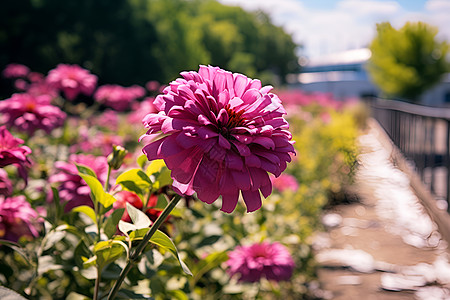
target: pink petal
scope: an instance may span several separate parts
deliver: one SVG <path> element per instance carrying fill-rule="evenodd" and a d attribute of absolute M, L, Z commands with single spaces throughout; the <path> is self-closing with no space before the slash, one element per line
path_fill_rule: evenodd
<path fill-rule="evenodd" d="M 244 201 L 246 205 L 247 209 L 247 212 L 252 212 L 258 210 L 262 205 L 262 203 L 260 195 L 259 190 L 255 191 L 245 190 L 242 191 Z"/>
<path fill-rule="evenodd" d="M 273 140 L 271 138 L 260 136 L 261 137 L 256 137 L 253 141 L 253 143 L 259 144 L 267 149 L 274 150 L 275 148 L 275 144 Z"/>
<path fill-rule="evenodd" d="M 163 158 L 160 151 L 160 147 L 163 142 L 166 138 L 161 138 L 160 140 L 154 141 L 151 143 L 143 147 L 143 153 L 147 156 L 148 160 L 152 160 L 159 159 Z"/>
<path fill-rule="evenodd" d="M 239 196 L 239 190 L 238 190 L 233 193 L 229 194 L 223 194 L 222 197 L 222 205 L 221 210 L 227 213 L 230 213 L 234 211 L 238 202 Z"/>
<path fill-rule="evenodd" d="M 231 147 L 231 145 L 228 140 L 224 138 L 221 134 L 219 134 L 219 138 L 218 141 L 220 146 L 226 149 L 230 149 Z"/>
<path fill-rule="evenodd" d="M 231 170 L 231 173 L 233 177 L 235 184 L 239 189 L 244 190 L 249 190 L 251 187 L 251 183 L 250 174 L 249 174 L 247 169 L 246 169 L 239 171 L 235 170 Z"/>
<path fill-rule="evenodd" d="M 179 182 L 176 180 L 174 180 L 172 186 L 175 191 L 176 192 L 181 195 L 189 195 L 187 196 L 193 195 L 195 191 L 192 189 L 191 184 L 192 183 L 184 184 L 183 184 Z"/>

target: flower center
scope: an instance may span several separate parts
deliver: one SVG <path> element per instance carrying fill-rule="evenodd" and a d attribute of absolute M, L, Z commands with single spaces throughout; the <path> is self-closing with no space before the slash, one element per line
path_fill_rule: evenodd
<path fill-rule="evenodd" d="M 26 103 L 25 104 L 25 109 L 28 111 L 26 112 L 31 112 L 35 111 L 36 107 L 36 103 L 31 101 L 30 101 Z"/>
<path fill-rule="evenodd" d="M 225 127 L 229 129 L 236 127 L 242 126 L 244 124 L 245 120 L 245 118 L 241 118 L 245 111 L 243 109 L 237 112 L 233 111 L 234 110 L 230 108 L 230 104 L 229 103 L 226 107 L 225 105 L 225 110 L 227 111 L 229 119 Z"/>

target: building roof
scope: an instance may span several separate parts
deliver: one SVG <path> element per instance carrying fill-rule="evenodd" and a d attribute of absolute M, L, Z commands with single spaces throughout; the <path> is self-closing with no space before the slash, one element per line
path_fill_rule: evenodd
<path fill-rule="evenodd" d="M 371 56 L 371 51 L 367 48 L 360 48 L 362 49 L 357 49 L 341 52 L 329 54 L 324 56 L 311 59 L 308 61 L 305 67 L 331 66 L 335 65 L 354 64 L 360 64 L 366 62 Z"/>

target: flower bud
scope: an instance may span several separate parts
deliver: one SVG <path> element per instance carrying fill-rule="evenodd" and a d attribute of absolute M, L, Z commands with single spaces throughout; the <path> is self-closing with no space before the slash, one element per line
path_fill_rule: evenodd
<path fill-rule="evenodd" d="M 110 167 L 115 170 L 119 169 L 122 164 L 124 159 L 128 152 L 126 149 L 121 146 L 114 145 L 113 147 L 113 151 L 110 155 L 109 153 L 107 160 Z"/>

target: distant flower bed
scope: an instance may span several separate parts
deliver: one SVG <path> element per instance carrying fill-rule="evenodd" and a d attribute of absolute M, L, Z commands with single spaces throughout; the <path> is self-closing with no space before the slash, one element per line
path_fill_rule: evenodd
<path fill-rule="evenodd" d="M 355 141 L 358 130 L 354 103 L 344 103 L 322 94 L 307 95 L 299 91 L 275 91 L 258 80 L 210 66 L 200 66 L 199 71 L 185 72 L 166 87 L 150 80 L 145 87 L 108 84 L 97 87 L 98 77 L 78 65 L 60 64 L 46 75 L 33 72 L 26 66 L 11 63 L 2 73 L 18 91 L 0 102 L 0 267 L 5 275 L 0 277 L 0 284 L 29 298 L 40 299 L 98 299 L 105 298 L 168 299 L 303 298 L 306 294 L 314 298 L 314 262 L 311 249 L 311 236 L 320 229 L 319 216 L 331 193 L 340 193 L 350 181 L 357 151 Z"/>

